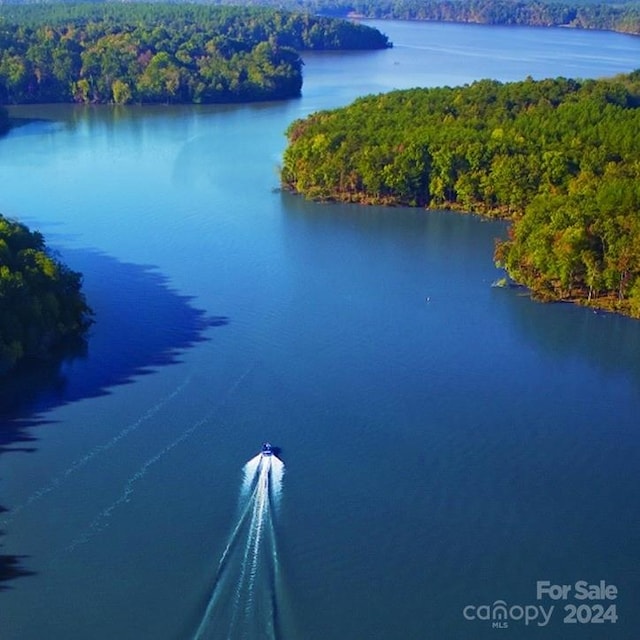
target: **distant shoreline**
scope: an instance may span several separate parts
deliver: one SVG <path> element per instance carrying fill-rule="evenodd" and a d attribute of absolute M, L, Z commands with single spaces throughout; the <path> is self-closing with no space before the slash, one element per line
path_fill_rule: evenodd
<path fill-rule="evenodd" d="M 327 11 L 322 11 L 322 2 L 318 14 L 357 20 L 403 20 L 415 22 L 430 22 L 486 25 L 491 26 L 522 26 L 550 28 L 557 27 L 573 29 L 606 31 L 630 35 L 640 35 L 640 6 L 630 3 L 611 5 L 602 3 L 596 4 L 578 2 L 573 4 L 549 3 L 532 5 L 525 2 L 511 2 L 504 0 L 450 0 L 446 3 L 435 0 L 409 0 L 400 7 L 391 2 L 360 3 L 356 11 L 347 0 L 335 0 Z"/>

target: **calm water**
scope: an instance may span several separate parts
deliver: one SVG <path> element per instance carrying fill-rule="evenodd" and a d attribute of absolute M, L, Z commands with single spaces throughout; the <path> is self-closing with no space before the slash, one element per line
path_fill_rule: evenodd
<path fill-rule="evenodd" d="M 317 109 L 346 104 L 358 95 L 418 85 L 461 84 L 486 76 L 505 80 L 559 76 L 595 77 L 633 70 L 640 58 L 640 39 L 606 33 L 399 23 L 382 24 L 397 47 L 384 52 L 306 56 L 304 98 L 271 105 L 195 108 L 21 108 L 14 115 L 39 119 L 0 141 L 1 211 L 40 229 L 73 267 L 82 271 L 97 318 L 86 354 L 14 380 L 1 397 L 5 407 L 0 464 L 0 637 L 11 640 L 78 639 L 287 638 L 297 640 L 381 640 L 493 638 L 638 638 L 639 610 L 640 323 L 572 307 L 538 305 L 517 292 L 493 288 L 492 244 L 505 226 L 468 216 L 410 210 L 316 205 L 277 191 L 277 167 L 285 142 L 283 131 L 292 120 Z M 618 587 L 617 622 L 563 624 L 564 606 L 582 601 L 535 600 L 538 579 L 560 584 L 605 581 Z M 499 601 L 512 606 L 557 605 L 546 628 L 511 619 L 507 631 L 492 630 L 490 621 L 464 619 L 463 608 Z M 264 472 L 251 461 L 266 438 L 279 448 L 285 477 Z"/>

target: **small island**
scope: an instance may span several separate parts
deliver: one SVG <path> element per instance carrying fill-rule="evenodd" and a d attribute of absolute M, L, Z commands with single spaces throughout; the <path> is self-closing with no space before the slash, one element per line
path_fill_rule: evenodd
<path fill-rule="evenodd" d="M 372 28 L 340 19 L 254 7 L 229 7 L 189 4 L 45 4 L 3 7 L 0 30 L 3 45 L 0 54 L 0 104 L 69 102 L 84 103 L 225 103 L 273 100 L 297 97 L 301 93 L 303 63 L 299 52 L 306 50 L 380 49 L 391 46 L 386 36 Z"/>
<path fill-rule="evenodd" d="M 511 220 L 509 237 L 497 243 L 495 259 L 516 282 L 527 286 L 538 299 L 572 301 L 640 318 L 640 123 L 640 71 L 608 79 L 580 81 L 562 78 L 503 83 L 486 79 L 463 87 L 403 90 L 359 99 L 348 107 L 317 113 L 291 124 L 280 177 L 284 188 L 312 199 L 371 204 L 414 206 L 437 209 L 452 209 Z"/>
<path fill-rule="evenodd" d="M 5 374 L 23 360 L 49 358 L 65 344 L 82 338 L 90 326 L 92 313 L 82 292 L 82 277 L 52 256 L 45 246 L 44 238 L 40 233 L 31 231 L 24 225 L 0 216 L 0 376 Z"/>

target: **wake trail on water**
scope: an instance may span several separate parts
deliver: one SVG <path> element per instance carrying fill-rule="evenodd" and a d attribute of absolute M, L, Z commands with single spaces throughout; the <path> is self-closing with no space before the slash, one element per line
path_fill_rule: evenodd
<path fill-rule="evenodd" d="M 193 640 L 275 640 L 282 637 L 284 611 L 284 591 L 279 569 L 274 519 L 281 497 L 284 464 L 274 455 L 258 454 L 244 465 L 240 494 L 240 506 L 236 522 L 220 559 L 209 599 Z"/>
<path fill-rule="evenodd" d="M 123 439 L 136 431 L 155 416 L 169 403 L 180 394 L 190 383 L 193 374 L 189 374 L 173 391 L 161 398 L 138 418 L 123 428 L 106 442 L 95 446 L 82 456 L 74 461 L 63 471 L 51 478 L 48 483 L 37 489 L 22 503 L 11 508 L 6 518 L 0 520 L 0 526 L 8 525 L 24 510 L 45 497 L 61 486 L 72 475 L 88 465 L 97 456 L 112 449 Z"/>
<path fill-rule="evenodd" d="M 87 542 L 96 535 L 105 529 L 111 516 L 120 506 L 129 502 L 134 494 L 137 483 L 145 477 L 148 471 L 171 451 L 186 440 L 198 429 L 213 419 L 225 406 L 248 375 L 252 372 L 256 365 L 252 364 L 245 372 L 238 377 L 228 390 L 221 402 L 203 417 L 184 430 L 173 440 L 144 462 L 133 475 L 129 477 L 123 486 L 119 497 L 98 513 L 86 529 L 65 548 L 64 552 L 69 553 L 73 551 L 79 546 Z M 59 556 L 54 556 L 52 562 L 57 560 Z"/>

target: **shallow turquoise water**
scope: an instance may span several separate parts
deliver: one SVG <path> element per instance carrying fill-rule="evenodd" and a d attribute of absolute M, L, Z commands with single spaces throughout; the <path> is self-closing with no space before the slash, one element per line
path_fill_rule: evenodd
<path fill-rule="evenodd" d="M 203 620 L 223 553 L 236 522 L 243 467 L 267 438 L 280 447 L 285 467 L 280 503 L 273 515 L 276 561 L 257 565 L 263 573 L 277 566 L 278 637 L 305 639 L 494 638 L 490 623 L 463 618 L 464 606 L 504 600 L 513 605 L 535 604 L 538 579 L 570 584 L 582 579 L 618 585 L 618 623 L 564 625 L 562 603 L 545 629 L 510 621 L 511 638 L 635 638 L 638 620 L 638 415 L 640 408 L 640 324 L 572 307 L 538 305 L 514 290 L 494 289 L 493 242 L 505 226 L 449 213 L 311 204 L 278 191 L 277 168 L 288 122 L 317 109 L 344 104 L 360 94 L 417 85 L 460 84 L 482 77 L 601 76 L 634 69 L 640 50 L 640 40 L 615 34 L 388 22 L 382 26 L 397 46 L 385 52 L 306 56 L 304 98 L 286 103 L 225 107 L 88 108 L 46 107 L 16 109 L 16 116 L 44 118 L 0 141 L 1 210 L 39 228 L 72 266 L 82 270 L 97 319 L 86 355 L 21 386 L 18 417 L 3 426 L 15 438 L 0 458 L 1 555 L 17 557 L 17 570 L 34 574 L 0 583 L 1 638 L 192 638 Z M 258 605 L 275 582 L 261 579 L 247 616 L 274 616 Z"/>

